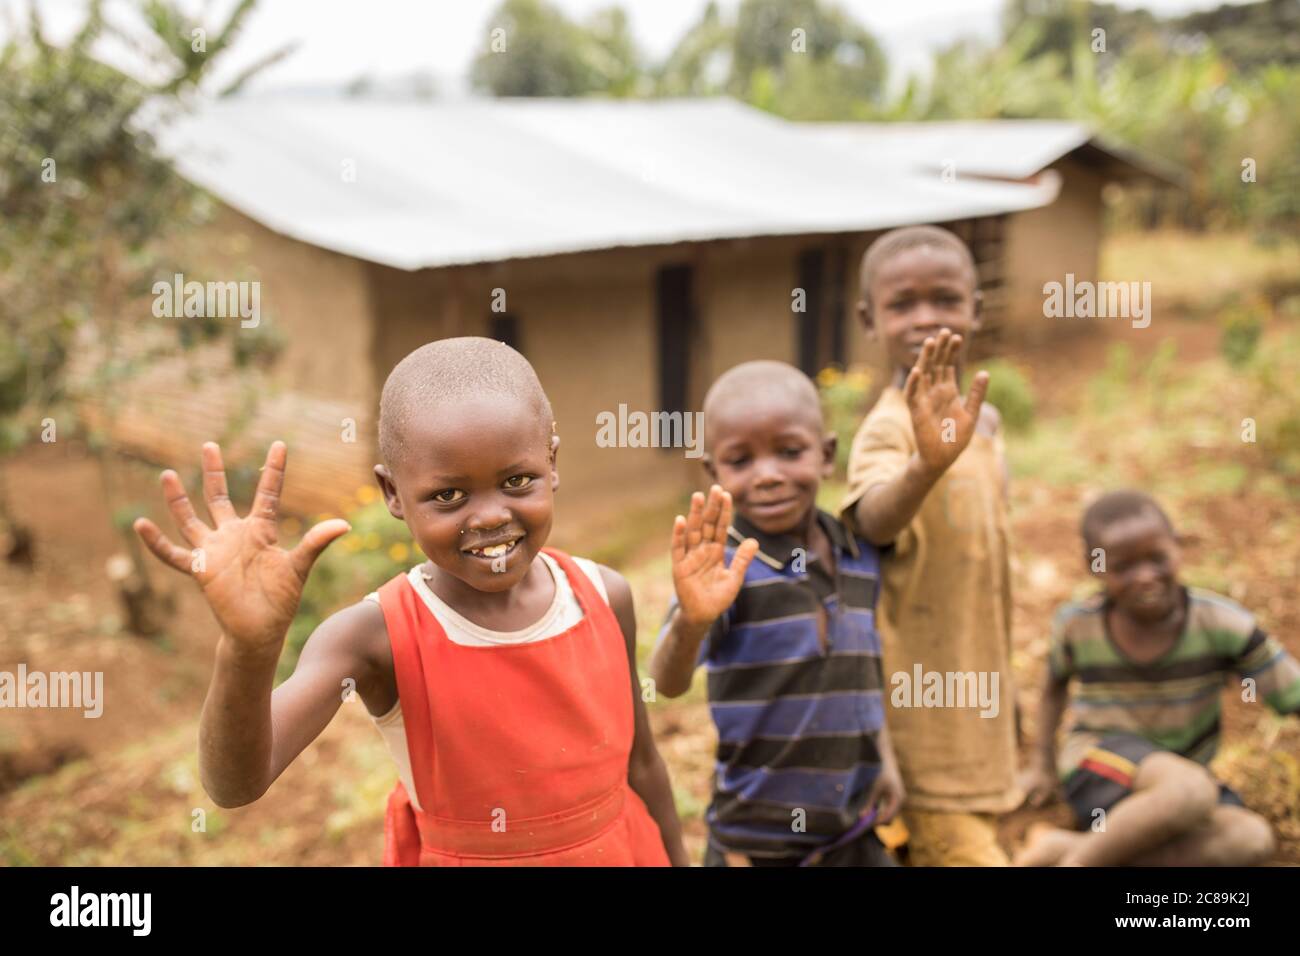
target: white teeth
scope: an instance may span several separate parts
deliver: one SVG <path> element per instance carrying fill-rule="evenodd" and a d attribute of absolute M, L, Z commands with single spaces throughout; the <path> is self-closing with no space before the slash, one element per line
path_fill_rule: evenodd
<path fill-rule="evenodd" d="M 502 544 L 496 545 L 481 549 L 480 553 L 488 557 L 495 557 L 502 556 L 510 550 L 514 543 L 514 541 Z"/>

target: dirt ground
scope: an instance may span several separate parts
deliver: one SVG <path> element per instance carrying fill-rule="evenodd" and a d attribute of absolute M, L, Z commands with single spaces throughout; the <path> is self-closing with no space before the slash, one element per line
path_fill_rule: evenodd
<path fill-rule="evenodd" d="M 368 865 L 381 859 L 384 798 L 395 777 L 389 758 L 360 703 L 349 705 L 266 796 L 250 807 L 230 812 L 212 806 L 199 784 L 194 742 L 217 633 L 196 589 L 159 567 L 153 581 L 174 596 L 176 611 L 163 641 L 150 642 L 126 633 L 103 567 L 123 545 L 112 529 L 97 467 L 75 444 L 33 447 L 9 468 L 7 483 L 27 523 L 38 531 L 38 564 L 31 573 L 0 567 L 0 669 L 104 671 L 106 709 L 99 720 L 59 710 L 6 710 L 0 717 L 0 864 L 293 864 Z M 1013 660 L 1022 708 L 1032 725 L 1050 615 L 1081 581 L 1075 539 L 1079 491 L 1028 477 L 1013 482 L 1016 596 Z M 1231 555 L 1238 600 L 1269 615 L 1273 634 L 1300 654 L 1300 605 L 1295 604 L 1296 544 L 1287 557 L 1258 546 L 1295 506 L 1253 494 L 1249 483 L 1240 493 L 1206 502 L 1187 548 L 1192 561 L 1207 548 Z M 1282 722 L 1225 694 L 1224 752 L 1216 767 L 1279 831 L 1278 863 L 1300 864 L 1300 721 Z M 715 736 L 699 691 L 684 700 L 657 702 L 650 711 L 660 748 L 670 768 L 693 859 L 701 858 Z M 1129 340 L 1140 360 L 1158 341 L 1117 326 L 1109 336 L 1082 337 L 1064 345 L 1022 350 L 1014 357 L 1032 370 L 1041 418 L 1071 408 L 1117 338 Z M 660 549 L 648 547 L 625 568 L 638 596 L 643 645 L 651 640 L 671 593 Z M 116 473 L 125 497 L 161 519 L 154 466 L 127 462 Z M 1188 321 L 1175 329 L 1181 361 L 1198 361 L 1216 354 L 1217 328 Z M 1067 810 L 1060 803 L 1041 811 L 1012 813 L 1001 822 L 1001 839 L 1012 850 L 1032 820 L 1067 821 Z M 1196 468 L 1192 450 L 1179 467 Z"/>

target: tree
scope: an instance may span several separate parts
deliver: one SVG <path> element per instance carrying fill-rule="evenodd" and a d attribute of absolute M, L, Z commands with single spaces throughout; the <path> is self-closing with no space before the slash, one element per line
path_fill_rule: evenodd
<path fill-rule="evenodd" d="M 573 22 L 544 0 L 505 0 L 489 20 L 485 46 L 471 66 L 471 83 L 497 96 L 544 97 L 570 97 L 598 93 L 623 96 L 636 92 L 643 73 L 641 58 L 631 37 L 625 12 L 615 6 L 595 13 L 585 26 Z"/>
<path fill-rule="evenodd" d="M 662 96 L 716 96 L 723 91 L 731 74 L 734 45 L 734 31 L 731 25 L 723 20 L 715 0 L 710 0 L 699 23 L 692 27 L 683 36 L 657 72 L 655 83 L 656 92 Z"/>
<path fill-rule="evenodd" d="M 62 438 L 87 425 L 76 416 L 80 400 L 93 392 L 110 410 L 122 384 L 157 357 L 220 333 L 211 323 L 173 325 L 172 339 L 148 345 L 149 308 L 128 310 L 128 304 L 139 302 L 159 276 L 181 270 L 168 251 L 168 239 L 188 232 L 204 220 L 209 205 L 202 194 L 179 178 L 156 150 L 150 131 L 210 74 L 215 59 L 228 48 L 255 4 L 242 0 L 222 25 L 208 29 L 161 0 L 149 0 L 142 8 L 161 82 L 146 84 L 102 63 L 91 53 L 98 39 L 113 31 L 104 21 L 101 0 L 91 0 L 83 24 L 69 43 L 59 48 L 46 40 L 37 5 L 31 6 L 25 31 L 8 39 L 0 54 L 0 151 L 9 158 L 0 177 L 0 456 L 9 455 L 35 436 Z M 0 516 L 11 542 L 30 556 L 31 533 L 16 517 L 0 482 Z M 150 593 L 134 536 L 125 535 L 135 568 L 123 596 Z M 71 375 L 70 356 L 91 351 L 98 360 L 85 378 Z M 232 338 L 233 354 L 245 361 L 259 353 L 251 338 Z M 239 76 L 229 89 L 237 88 L 258 69 L 288 53 L 283 48 Z M 103 436 L 90 431 L 90 449 L 103 453 Z M 113 492 L 107 468 L 101 468 L 109 501 Z"/>
<path fill-rule="evenodd" d="M 913 119 L 981 119 L 1063 116 L 1067 113 L 1070 91 L 1065 79 L 1065 58 L 1056 52 L 1032 53 L 1041 46 L 1042 30 L 1035 22 L 1024 22 L 1004 44 L 989 49 L 974 41 L 959 41 L 936 55 L 927 95 L 913 98 Z"/>
<path fill-rule="evenodd" d="M 871 34 L 839 7 L 814 0 L 742 0 L 734 22 L 725 21 L 714 2 L 708 5 L 700 22 L 683 36 L 660 72 L 656 86 L 662 95 L 712 95 L 725 91 L 769 111 L 794 119 L 848 119 L 866 116 L 879 106 L 886 72 L 885 56 Z"/>

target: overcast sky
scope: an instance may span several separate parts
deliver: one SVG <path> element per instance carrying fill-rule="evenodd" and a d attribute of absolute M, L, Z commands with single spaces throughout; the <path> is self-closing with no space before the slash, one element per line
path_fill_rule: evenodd
<path fill-rule="evenodd" d="M 294 55 L 261 74 L 252 89 L 321 84 L 336 86 L 362 75 L 387 76 L 427 70 L 442 76 L 463 76 L 483 40 L 490 15 L 499 0 L 261 0 L 227 65 L 226 74 L 291 40 L 302 41 Z M 1003 0 L 910 0 L 900 3 L 877 0 L 838 0 L 883 43 L 896 75 L 924 68 L 930 49 L 964 35 L 995 37 Z M 664 57 L 685 31 L 700 18 L 708 0 L 622 0 L 638 43 L 655 60 Z M 85 4 L 79 0 L 36 0 L 53 38 L 62 38 L 78 23 Z M 1119 3 L 1126 7 L 1143 7 L 1164 14 L 1217 7 L 1219 0 L 1149 0 Z M 550 0 L 577 19 L 611 4 L 611 0 Z M 8 33 L 6 21 L 23 14 L 30 0 L 0 0 L 0 34 Z M 118 21 L 135 6 L 127 0 L 108 0 L 110 15 Z M 233 7 L 233 0 L 205 0 L 222 12 Z M 122 52 L 113 51 L 106 56 L 123 67 Z M 720 0 L 723 9 L 734 9 L 740 0 Z M 198 10 L 204 3 L 188 0 L 187 6 Z"/>

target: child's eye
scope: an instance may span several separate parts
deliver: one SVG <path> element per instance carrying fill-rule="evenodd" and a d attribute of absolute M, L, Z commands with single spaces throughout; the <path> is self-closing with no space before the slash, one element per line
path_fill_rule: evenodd
<path fill-rule="evenodd" d="M 434 493 L 432 499 L 441 503 L 452 503 L 459 500 L 464 496 L 464 492 L 458 489 L 447 489 Z"/>
<path fill-rule="evenodd" d="M 527 487 L 533 480 L 532 476 L 524 475 L 516 475 L 506 480 L 505 485 L 507 488 L 518 489 Z"/>
<path fill-rule="evenodd" d="M 782 450 L 781 453 L 788 458 L 796 458 L 800 457 L 804 449 L 802 448 L 789 447 Z"/>

